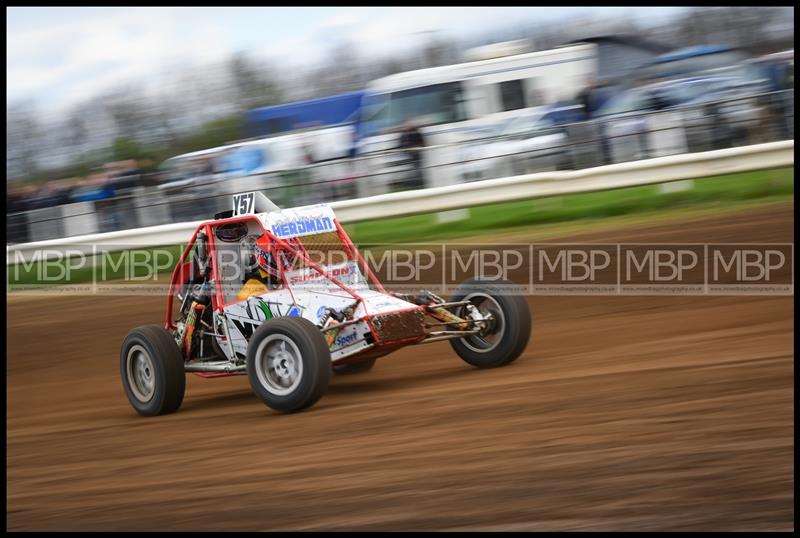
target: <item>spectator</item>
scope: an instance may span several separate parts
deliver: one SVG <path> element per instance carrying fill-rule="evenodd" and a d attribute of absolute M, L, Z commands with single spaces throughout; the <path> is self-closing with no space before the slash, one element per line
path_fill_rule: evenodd
<path fill-rule="evenodd" d="M 408 122 L 401 132 L 399 143 L 399 149 L 403 150 L 410 162 L 412 167 L 412 178 L 404 182 L 404 186 L 412 189 L 417 188 L 424 188 L 424 180 L 421 162 L 421 152 L 424 150 L 425 144 L 424 138 L 419 128 L 412 122 Z"/>
<path fill-rule="evenodd" d="M 717 103 L 712 102 L 705 105 L 704 109 L 704 113 L 706 117 L 710 118 L 711 131 L 714 149 L 722 149 L 732 147 L 732 142 L 733 134 L 729 124 L 725 119 Z"/>
<path fill-rule="evenodd" d="M 358 133 L 354 128 L 351 137 L 351 142 L 348 149 L 348 158 L 353 159 L 357 156 L 358 150 Z"/>
<path fill-rule="evenodd" d="M 594 111 L 592 107 L 592 95 L 597 86 L 596 79 L 590 79 L 586 87 L 577 95 L 576 100 L 580 106 L 588 119 Z"/>
<path fill-rule="evenodd" d="M 311 165 L 315 163 L 315 159 L 314 156 L 311 142 L 306 142 L 304 145 L 304 151 L 305 155 L 304 157 L 307 165 Z"/>
<path fill-rule="evenodd" d="M 669 103 L 662 93 L 662 92 L 657 89 L 652 91 L 650 95 L 650 105 L 653 110 L 660 111 L 669 108 Z"/>

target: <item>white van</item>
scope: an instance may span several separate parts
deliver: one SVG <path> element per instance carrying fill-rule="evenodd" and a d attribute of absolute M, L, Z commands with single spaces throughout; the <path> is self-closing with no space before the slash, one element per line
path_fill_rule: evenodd
<path fill-rule="evenodd" d="M 348 126 L 334 126 L 238 143 L 223 147 L 217 161 L 220 172 L 216 184 L 218 194 L 229 194 L 248 191 L 267 191 L 274 198 L 295 204 L 307 201 L 311 193 L 324 194 L 330 183 L 339 180 L 347 175 L 342 160 L 348 156 L 352 145 L 352 128 Z M 294 193 L 288 193 L 292 200 L 283 198 L 291 188 Z"/>
<path fill-rule="evenodd" d="M 329 190 L 342 191 L 342 181 L 352 181 L 353 174 L 349 169 L 350 164 L 345 158 L 349 156 L 352 147 L 353 131 L 351 125 L 341 125 L 240 142 L 175 156 L 160 165 L 164 179 L 158 188 L 173 200 L 209 200 L 207 207 L 213 206 L 213 211 L 223 210 L 220 204 L 232 194 L 249 191 L 266 191 L 272 198 L 296 205 L 308 200 L 330 196 Z M 184 213 L 192 212 L 190 207 Z M 205 212 L 211 214 L 212 208 Z"/>

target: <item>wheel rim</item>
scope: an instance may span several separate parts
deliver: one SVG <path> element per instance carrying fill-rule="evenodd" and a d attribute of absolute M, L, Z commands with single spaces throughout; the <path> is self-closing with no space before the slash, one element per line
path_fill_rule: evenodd
<path fill-rule="evenodd" d="M 131 347 L 127 355 L 126 362 L 126 366 L 129 385 L 136 399 L 143 403 L 149 402 L 153 397 L 155 390 L 155 371 L 153 361 L 146 349 L 142 346 L 137 344 Z"/>
<path fill-rule="evenodd" d="M 506 326 L 505 319 L 502 309 L 495 299 L 486 294 L 480 293 L 474 293 L 465 297 L 463 300 L 468 301 L 485 317 L 490 314 L 491 319 L 480 333 L 465 337 L 461 339 L 464 345 L 471 350 L 480 353 L 485 353 L 490 351 L 497 347 L 503 338 Z M 459 313 L 459 317 L 464 317 L 466 308 L 462 307 Z"/>
<path fill-rule="evenodd" d="M 292 392 L 299 385 L 303 372 L 303 365 L 300 352 L 297 346 L 289 337 L 279 334 L 273 334 L 264 339 L 259 345 L 256 351 L 256 370 L 257 376 L 262 386 L 271 393 L 278 395 L 286 395 Z"/>

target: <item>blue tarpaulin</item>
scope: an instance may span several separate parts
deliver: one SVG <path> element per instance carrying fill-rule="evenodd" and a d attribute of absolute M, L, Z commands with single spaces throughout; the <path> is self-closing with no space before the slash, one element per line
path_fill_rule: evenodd
<path fill-rule="evenodd" d="M 251 110 L 246 113 L 249 135 L 253 137 L 271 135 L 308 127 L 329 126 L 340 124 L 351 120 L 360 108 L 364 90 L 326 97 Z"/>

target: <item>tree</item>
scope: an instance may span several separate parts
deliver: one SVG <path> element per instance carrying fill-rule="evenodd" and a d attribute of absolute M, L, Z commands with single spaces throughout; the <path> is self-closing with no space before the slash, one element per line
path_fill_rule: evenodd
<path fill-rule="evenodd" d="M 117 91 L 105 97 L 104 102 L 107 110 L 114 122 L 118 135 L 130 137 L 136 137 L 140 132 L 147 121 L 146 115 L 142 112 L 144 108 L 139 100 L 130 91 L 118 90 Z"/>
<path fill-rule="evenodd" d="M 675 42 L 685 46 L 705 44 L 724 44 L 744 49 L 752 53 L 761 54 L 779 49 L 785 46 L 792 46 L 793 40 L 793 8 L 768 6 L 755 8 L 725 7 L 700 7 L 690 9 L 669 24 L 663 31 L 671 31 L 675 37 Z"/>
<path fill-rule="evenodd" d="M 372 77 L 369 63 L 362 63 L 352 42 L 345 39 L 339 39 L 330 49 L 325 60 L 315 67 L 309 70 L 302 78 L 303 82 L 302 86 L 304 93 L 302 98 L 316 98 L 345 92 L 358 90 L 364 87 Z"/>
<path fill-rule="evenodd" d="M 75 149 L 77 153 L 81 153 L 84 145 L 87 142 L 89 131 L 85 117 L 79 113 L 73 111 L 67 118 L 61 127 L 61 142 L 64 146 Z"/>
<path fill-rule="evenodd" d="M 183 153 L 216 147 L 244 138 L 244 122 L 240 115 L 232 116 L 211 121 L 203 125 L 192 134 L 180 139 L 176 145 L 160 153 L 157 157 L 165 159 L 169 157 Z"/>
<path fill-rule="evenodd" d="M 270 78 L 267 71 L 259 66 L 244 53 L 236 53 L 228 63 L 230 82 L 233 88 L 236 102 L 240 111 L 273 104 L 279 101 L 279 93 Z"/>
<path fill-rule="evenodd" d="M 114 141 L 112 147 L 112 152 L 114 160 L 118 161 L 132 159 L 138 160 L 146 157 L 147 155 L 143 148 L 136 139 L 128 136 L 119 136 Z"/>
<path fill-rule="evenodd" d="M 39 121 L 37 112 L 33 104 L 29 102 L 19 102 L 7 107 L 7 178 L 27 178 L 35 176 L 39 170 L 37 157 L 42 148 L 43 129 Z"/>

